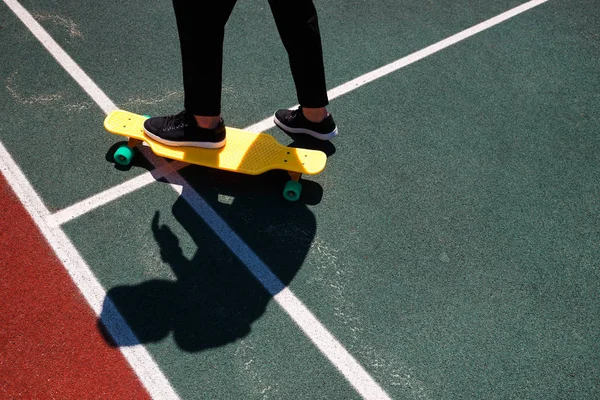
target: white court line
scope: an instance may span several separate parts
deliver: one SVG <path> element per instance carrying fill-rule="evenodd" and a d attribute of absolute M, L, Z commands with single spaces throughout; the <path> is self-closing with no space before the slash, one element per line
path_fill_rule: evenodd
<path fill-rule="evenodd" d="M 345 83 L 326 92 L 330 100 L 344 95 L 374 81 L 447 48 L 474 35 L 499 24 L 522 13 L 548 1 L 549 0 L 533 0 L 505 12 L 431 45 L 425 48 Z M 59 223 L 64 223 L 104 204 L 104 199 L 100 195 L 93 199 L 87 199 L 77 204 L 72 205 L 69 209 L 60 211 Z M 272 115 L 260 121 L 243 129 L 252 132 L 263 132 L 275 127 Z M 137 182 L 132 182 L 130 189 L 135 191 Z M 92 96 L 97 91 L 93 90 L 88 92 Z M 139 180 L 144 180 L 148 176 L 140 176 Z M 124 186 L 122 195 L 127 194 Z M 289 109 L 298 108 L 297 104 Z M 69 219 L 69 212 L 73 212 Z M 106 96 L 101 96 L 101 100 Z"/>
<path fill-rule="evenodd" d="M 276 300 L 311 340 L 338 369 L 361 395 L 366 398 L 388 398 L 386 394 L 336 339 L 322 325 L 314 316 L 273 274 L 244 243 L 227 225 L 183 179 L 179 174 L 175 173 L 167 177 L 170 182 L 180 181 L 180 185 L 174 185 L 174 189 L 185 194 L 186 200 L 197 203 L 194 207 L 198 213 L 207 218 L 212 215 L 212 224 L 209 224 L 234 253 L 240 258 L 262 284 L 274 295 Z M 454 44 L 543 3 L 549 0 L 533 0 L 426 48 L 362 76 L 329 91 L 330 100 L 336 98 Z M 60 64 L 96 102 L 107 113 L 116 108 L 114 104 L 74 61 L 66 54 L 31 16 L 28 12 L 13 0 L 3 0 L 44 45 Z M 269 129 L 274 126 L 270 117 L 246 129 L 260 131 Z M 22 202 L 26 205 L 32 201 L 27 196 Z M 50 218 L 44 206 L 44 219 Z M 55 228 L 54 232 L 60 232 L 68 242 L 62 230 Z M 83 268 L 89 271 L 89 267 L 84 263 Z M 41 202 L 34 191 L 32 194 Z M 49 227 L 45 221 L 40 222 Z M 136 365 L 132 364 L 137 373 Z M 59 250 L 54 248 L 58 255 Z"/>
<path fill-rule="evenodd" d="M 366 74 L 333 89 L 328 92 L 330 98 L 337 98 L 360 87 L 418 61 L 479 33 L 544 3 L 549 0 L 533 0 L 505 12 L 449 37 L 414 53 Z"/>
<path fill-rule="evenodd" d="M 139 343 L 128 325 L 120 314 L 83 258 L 61 228 L 47 223 L 52 220 L 48 210 L 25 176 L 0 141 L 0 170 L 60 260 L 78 288 L 96 315 L 100 316 L 104 305 L 103 323 L 110 334 L 114 337 L 128 338 L 130 343 Z M 3 0 L 6 4 L 53 56 L 59 63 L 102 109 L 106 113 L 116 109 L 115 105 L 89 77 L 20 4 L 13 0 Z M 120 351 L 152 398 L 163 399 L 179 399 L 179 397 L 154 360 L 142 344 L 128 347 L 120 346 Z"/>
<path fill-rule="evenodd" d="M 390 399 L 387 394 L 367 372 L 360 364 L 291 291 L 226 223 L 194 189 L 178 174 L 173 174 L 166 177 L 175 191 L 179 193 L 194 210 L 228 247 L 272 296 L 279 305 L 329 361 L 334 365 L 354 388 L 364 399 L 383 400 Z"/>
<path fill-rule="evenodd" d="M 462 31 L 427 47 L 393 62 L 356 78 L 328 91 L 329 100 L 335 99 L 394 72 L 462 41 L 472 36 L 499 24 L 522 13 L 542 4 L 550 0 L 533 0 L 505 12 Z M 261 121 L 244 129 L 256 132 L 261 132 L 273 128 L 275 125 L 272 117 L 267 117 Z M 290 108 L 298 108 L 298 104 Z"/>
<path fill-rule="evenodd" d="M 138 176 L 106 190 L 73 205 L 52 214 L 47 217 L 48 224 L 52 226 L 59 226 L 77 218 L 117 199 L 131 193 L 148 185 L 154 183 L 168 175 L 174 173 L 187 166 L 187 164 L 176 162 L 167 163 L 162 159 L 156 156 L 152 152 L 144 147 L 140 149 L 145 157 L 150 160 L 153 165 L 158 167 L 149 172 L 146 172 Z"/>
<path fill-rule="evenodd" d="M 102 319 L 108 322 L 107 328 L 114 336 L 131 338 L 129 343 L 139 343 L 132 331 L 109 299 L 105 299 L 107 294 L 70 240 L 60 228 L 52 227 L 46 221 L 50 213 L 27 179 L 0 141 L 0 171 L 5 177 L 8 183 L 36 224 L 47 241 L 51 246 L 80 291 L 97 316 L 101 313 L 104 304 L 104 312 L 107 317 Z M 120 347 L 121 352 L 129 364 L 133 366 L 138 377 L 153 398 L 178 399 L 177 395 L 169 382 L 164 376 L 146 349 L 141 344 L 129 347 Z"/>
<path fill-rule="evenodd" d="M 548 1 L 549 0 L 533 0 L 496 16 L 427 47 L 368 73 L 360 76 L 348 82 L 328 91 L 328 96 L 330 100 L 334 99 L 357 89 L 365 85 L 436 53 L 444 49 L 520 14 Z M 78 211 L 71 216 L 74 218 L 92 210 L 103 204 L 96 204 L 94 200 L 87 199 L 68 208 Z M 260 121 L 243 129 L 254 132 L 263 132 L 275 127 L 272 115 Z M 136 185 L 131 184 L 130 188 L 135 191 Z M 70 219 L 62 219 L 60 223 L 65 223 Z M 298 108 L 297 104 L 289 109 Z M 142 175 L 139 179 L 146 179 Z M 67 216 L 65 211 L 62 216 Z M 101 197 L 96 199 L 102 201 Z M 122 195 L 127 194 L 123 191 Z"/>

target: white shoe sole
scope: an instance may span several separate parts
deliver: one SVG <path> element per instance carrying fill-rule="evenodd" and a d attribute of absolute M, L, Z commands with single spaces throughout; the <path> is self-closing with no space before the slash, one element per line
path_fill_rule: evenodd
<path fill-rule="evenodd" d="M 155 141 L 162 144 L 172 147 L 194 147 L 210 149 L 216 149 L 224 147 L 226 143 L 226 138 L 222 141 L 218 142 L 208 142 L 192 141 L 188 142 L 176 141 L 172 141 L 166 140 L 155 135 L 144 129 L 145 134 L 150 138 Z"/>

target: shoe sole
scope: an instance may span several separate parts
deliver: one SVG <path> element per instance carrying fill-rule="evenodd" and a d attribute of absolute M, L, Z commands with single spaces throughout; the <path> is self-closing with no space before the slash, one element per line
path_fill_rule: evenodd
<path fill-rule="evenodd" d="M 319 133 L 308 129 L 302 128 L 295 128 L 289 127 L 277 119 L 277 117 L 274 117 L 275 124 L 285 131 L 290 133 L 301 134 L 307 134 L 313 137 L 324 141 L 333 139 L 338 133 L 337 126 L 334 131 L 326 134 Z"/>
<path fill-rule="evenodd" d="M 212 142 L 190 141 L 186 142 L 180 141 L 172 141 L 166 140 L 155 135 L 151 133 L 144 128 L 144 132 L 148 137 L 157 142 L 171 147 L 194 147 L 212 149 L 216 149 L 224 147 L 226 143 L 226 138 L 222 141 L 218 142 Z"/>

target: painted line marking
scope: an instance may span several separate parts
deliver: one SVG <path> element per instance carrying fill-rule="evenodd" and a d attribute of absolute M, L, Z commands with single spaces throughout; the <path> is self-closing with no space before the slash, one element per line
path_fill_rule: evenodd
<path fill-rule="evenodd" d="M 106 292 L 65 233 L 59 228 L 50 226 L 46 221 L 50 215 L 47 209 L 27 179 L 0 141 L 0 171 L 48 242 L 82 294 L 97 316 L 101 313 L 103 304 L 112 312 L 108 320 L 107 328 L 112 335 L 132 338 L 133 343 L 140 343 L 110 300 L 106 298 Z M 149 394 L 154 398 L 177 399 L 178 397 L 171 385 L 142 344 L 129 347 L 121 347 L 120 351 L 132 367 Z"/>
<path fill-rule="evenodd" d="M 360 87 L 427 57 L 449 47 L 474 35 L 486 30 L 548 1 L 549 0 L 533 0 L 505 12 L 449 37 L 414 53 L 352 80 L 327 92 L 332 98 L 336 98 L 355 90 Z"/>
<path fill-rule="evenodd" d="M 468 38 L 488 29 L 544 3 L 550 0 L 532 0 L 462 31 L 427 47 L 363 75 L 332 89 L 328 91 L 329 100 L 333 100 L 394 72 L 462 41 Z M 244 129 L 255 132 L 262 132 L 275 127 L 272 117 L 268 117 Z M 298 104 L 289 109 L 298 108 Z"/>
<path fill-rule="evenodd" d="M 180 162 L 168 162 L 158 157 L 150 150 L 144 147 L 139 150 L 155 166 L 159 166 L 149 172 L 144 173 L 138 176 L 106 190 L 52 214 L 47 217 L 47 222 L 50 226 L 57 227 L 75 219 L 111 202 L 116 200 L 164 178 L 170 174 L 175 173 L 188 165 Z"/>
<path fill-rule="evenodd" d="M 338 370 L 361 396 L 366 399 L 380 400 L 391 399 L 386 393 L 360 364 L 293 293 L 228 225 L 192 187 L 178 174 L 173 174 L 166 177 L 175 191 L 181 195 L 194 210 L 227 246 L 272 296 L 279 305 L 317 348 Z"/>
<path fill-rule="evenodd" d="M 240 259 L 263 285 L 273 294 L 275 299 L 316 346 L 338 369 L 361 395 L 366 398 L 388 398 L 387 395 L 362 367 L 289 289 L 284 286 L 269 269 L 185 181 L 176 171 L 166 178 L 171 182 L 179 181 L 181 185 L 174 185 L 174 189 L 188 200 L 202 217 L 211 218 L 210 225 L 224 242 Z M 437 43 L 330 90 L 328 94 L 332 100 L 437 52 L 541 4 L 549 0 L 533 0 L 454 35 Z M 69 262 L 74 253 L 80 261 L 66 267 L 80 289 L 87 282 L 78 275 L 92 275 L 91 281 L 99 286 L 97 281 L 62 230 L 50 226 L 46 221 L 54 218 L 56 223 L 69 214 L 61 211 L 51 216 L 27 180 L 23 175 L 22 178 L 9 180 L 11 187 L 26 185 L 28 194 L 19 197 L 28 210 L 63 262 Z M 45 31 L 21 5 L 13 0 L 3 0 L 7 4 L 61 65 L 106 114 L 117 108 L 109 98 Z M 262 131 L 275 127 L 270 117 L 245 129 Z M 99 310 L 98 298 L 85 296 L 97 315 Z M 0 151 L 0 161 L 11 159 L 2 145 Z M 109 194 L 104 200 L 116 195 L 121 196 L 123 192 Z M 130 330 L 119 315 L 117 319 L 125 324 L 125 331 Z M 8 167 L 1 165 L 2 171 L 8 174 Z M 32 204 L 37 207 L 35 212 L 30 211 Z M 139 346 L 121 349 L 134 349 Z M 76 212 L 81 214 L 84 208 Z M 68 257 L 64 257 L 65 248 Z M 99 287 L 100 291 L 105 294 L 103 289 Z M 98 292 L 92 291 L 96 296 Z"/>
<path fill-rule="evenodd" d="M 485 21 L 416 52 L 354 79 L 328 91 L 328 95 L 330 100 L 334 99 L 357 89 L 365 85 L 425 58 L 485 30 L 490 28 L 546 2 L 550 0 L 533 0 L 505 12 Z M 275 127 L 272 115 L 258 122 L 243 129 L 254 132 L 263 132 Z M 93 204 L 93 200 L 88 199 L 69 207 L 71 209 L 80 209 L 78 214 L 74 214 L 72 219 L 84 214 L 86 211 L 86 205 L 81 203 Z M 131 190 L 136 190 L 136 185 L 132 181 Z M 291 109 L 298 108 L 298 104 L 289 108 Z M 144 175 L 137 178 L 142 180 L 146 178 Z M 97 208 L 97 206 L 92 206 L 87 211 Z M 65 219 L 63 223 L 71 219 Z M 63 213 L 64 210 L 55 214 Z"/>

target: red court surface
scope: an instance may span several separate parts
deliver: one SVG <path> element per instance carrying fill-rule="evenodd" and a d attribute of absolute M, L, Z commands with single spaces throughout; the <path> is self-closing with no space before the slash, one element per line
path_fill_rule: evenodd
<path fill-rule="evenodd" d="M 41 398 L 80 399 L 85 398 L 138 399 L 149 397 L 118 349 L 111 348 L 101 336 L 96 326 L 96 317 L 49 246 L 29 215 L 0 174 L 0 272 L 0 398 Z"/>

